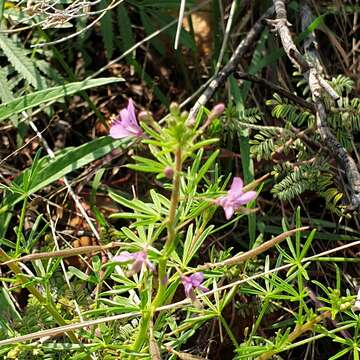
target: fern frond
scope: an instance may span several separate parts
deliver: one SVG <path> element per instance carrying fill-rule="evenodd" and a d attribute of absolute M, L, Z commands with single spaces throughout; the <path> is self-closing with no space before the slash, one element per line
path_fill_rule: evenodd
<path fill-rule="evenodd" d="M 306 191 L 313 190 L 313 183 L 310 178 L 303 177 L 302 171 L 295 171 L 295 172 L 285 177 L 281 182 L 273 186 L 272 192 L 281 200 L 284 201 L 290 200 Z"/>
<path fill-rule="evenodd" d="M 241 136 L 245 128 L 249 127 L 250 129 L 253 126 L 263 118 L 263 114 L 259 109 L 254 107 L 255 108 L 251 108 L 245 109 L 238 114 L 237 115 L 235 110 L 233 111 L 229 110 L 227 117 L 223 117 L 222 126 L 223 131 L 224 135 L 223 137 L 225 141 L 229 138 L 230 140 L 238 138 Z"/>
<path fill-rule="evenodd" d="M 286 100 L 283 100 L 278 94 L 274 94 L 273 99 L 267 101 L 267 105 L 273 106 L 272 113 L 274 117 L 283 119 L 297 126 L 302 126 L 313 127 L 315 122 L 315 118 L 313 114 L 306 110 L 299 108 L 299 106 L 290 103 Z"/>
<path fill-rule="evenodd" d="M 279 183 L 274 185 L 272 192 L 281 200 L 288 201 L 306 191 L 315 191 L 321 194 L 326 191 L 327 188 L 333 184 L 333 175 L 328 172 L 328 166 L 317 163 L 305 164 L 298 166 L 285 176 Z"/>
<path fill-rule="evenodd" d="M 239 113 L 238 120 L 242 122 L 250 123 L 251 124 L 255 124 L 259 122 L 262 119 L 263 115 L 261 111 L 258 108 L 254 107 L 253 108 L 249 108 L 245 109 Z"/>
<path fill-rule="evenodd" d="M 360 131 L 360 98 L 354 98 L 350 100 L 348 97 L 343 97 L 338 99 L 338 108 L 334 109 L 333 108 L 333 112 L 328 121 L 333 128 L 343 127 L 352 131 Z"/>
<path fill-rule="evenodd" d="M 336 77 L 333 77 L 329 82 L 335 91 L 341 96 L 341 95 L 343 92 L 348 93 L 352 91 L 354 85 L 354 81 L 347 77 L 341 74 Z"/>
<path fill-rule="evenodd" d="M 14 97 L 10 89 L 10 88 L 7 77 L 7 72 L 3 69 L 1 67 L 0 72 L 0 98 L 3 103 L 5 103 L 10 101 L 14 99 Z"/>
<path fill-rule="evenodd" d="M 254 139 L 249 141 L 251 145 L 250 153 L 257 157 L 257 160 L 266 159 L 270 159 L 273 152 L 279 144 L 279 139 L 287 141 L 282 137 L 280 137 L 280 130 L 275 128 L 275 130 L 262 130 L 254 136 Z"/>
<path fill-rule="evenodd" d="M 0 35 L 0 47 L 8 59 L 9 62 L 13 65 L 17 72 L 23 76 L 34 88 L 38 89 L 42 89 L 46 87 L 45 79 L 40 75 L 36 68 L 35 64 L 27 55 L 27 51 L 19 46 L 14 41 L 9 38 L 5 37 L 4 35 Z"/>
<path fill-rule="evenodd" d="M 3 68 L 1 68 L 0 71 L 0 98 L 3 103 L 9 102 L 13 100 L 14 98 L 11 88 L 12 88 L 8 81 L 7 76 L 8 72 Z M 18 118 L 15 114 L 9 117 L 13 125 L 16 127 L 18 126 Z"/>

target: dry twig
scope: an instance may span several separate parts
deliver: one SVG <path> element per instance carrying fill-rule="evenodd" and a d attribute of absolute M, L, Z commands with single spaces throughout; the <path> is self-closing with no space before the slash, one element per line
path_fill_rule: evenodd
<path fill-rule="evenodd" d="M 355 162 L 345 148 L 341 146 L 326 123 L 327 114 L 323 98 L 324 91 L 332 97 L 336 99 L 339 97 L 329 84 L 321 77 L 321 67 L 316 50 L 316 40 L 313 32 L 305 42 L 305 50 L 311 61 L 306 60 L 296 47 L 293 41 L 289 28 L 289 23 L 287 20 L 287 14 L 284 0 L 274 0 L 274 5 L 277 19 L 269 21 L 279 33 L 283 47 L 288 57 L 292 62 L 302 73 L 308 82 L 312 95 L 316 112 L 316 120 L 318 129 L 324 142 L 330 150 L 338 159 L 344 170 L 350 186 L 352 196 L 351 200 L 353 209 L 360 208 L 360 174 Z M 309 7 L 303 7 L 303 18 L 302 16 L 303 29 L 306 29 L 310 24 L 312 18 Z"/>

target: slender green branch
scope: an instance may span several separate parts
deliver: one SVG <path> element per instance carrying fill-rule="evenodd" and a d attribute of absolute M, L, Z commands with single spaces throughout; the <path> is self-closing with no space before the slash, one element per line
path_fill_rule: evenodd
<path fill-rule="evenodd" d="M 28 199 L 29 198 L 25 197 L 20 215 L 19 224 L 17 231 L 16 252 L 15 250 L 17 256 L 20 252 L 20 249 L 21 243 L 23 236 L 23 228 L 25 220 L 25 216 L 27 207 Z"/>
<path fill-rule="evenodd" d="M 176 237 L 176 212 L 179 200 L 180 194 L 180 182 L 182 166 L 182 152 L 180 146 L 178 146 L 175 152 L 175 170 L 173 182 L 173 187 L 171 197 L 170 207 L 169 212 L 167 228 L 168 230 L 167 239 L 164 248 L 164 256 L 167 257 L 171 252 L 173 248 Z"/>
<path fill-rule="evenodd" d="M 151 311 L 146 310 L 142 314 L 142 318 L 139 331 L 133 347 L 133 351 L 140 351 L 147 337 L 146 335 L 149 327 L 149 323 L 153 315 L 157 308 L 162 305 L 166 289 L 166 267 L 168 258 L 175 245 L 176 235 L 176 212 L 180 196 L 180 182 L 182 166 L 182 153 L 181 148 L 179 145 L 175 151 L 175 167 L 169 213 L 167 223 L 167 238 L 162 252 L 162 256 L 159 258 L 158 277 L 158 288 L 157 293 L 151 305 Z"/>
<path fill-rule="evenodd" d="M 140 323 L 139 330 L 137 337 L 133 346 L 134 351 L 140 351 L 142 346 L 147 338 L 148 338 L 147 334 L 149 327 L 149 325 L 152 315 L 148 310 L 145 310 L 142 314 L 142 318 Z"/>

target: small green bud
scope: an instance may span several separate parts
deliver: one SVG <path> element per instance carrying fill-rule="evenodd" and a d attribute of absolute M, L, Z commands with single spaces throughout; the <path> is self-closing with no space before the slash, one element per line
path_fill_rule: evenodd
<path fill-rule="evenodd" d="M 180 115 L 181 119 L 184 121 L 188 118 L 189 112 L 187 111 L 182 111 Z"/>
<path fill-rule="evenodd" d="M 170 105 L 169 109 L 171 114 L 175 116 L 178 116 L 180 113 L 180 108 L 178 103 L 174 102 L 173 101 Z"/>
<path fill-rule="evenodd" d="M 154 122 L 154 119 L 151 112 L 149 111 L 141 111 L 138 115 L 138 120 L 141 122 L 147 123 L 151 123 Z"/>

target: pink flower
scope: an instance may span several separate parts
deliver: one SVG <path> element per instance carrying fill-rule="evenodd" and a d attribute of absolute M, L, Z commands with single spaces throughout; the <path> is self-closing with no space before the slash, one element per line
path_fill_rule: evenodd
<path fill-rule="evenodd" d="M 197 288 L 202 291 L 205 292 L 209 290 L 205 287 L 201 285 L 204 279 L 204 275 L 202 272 L 198 272 L 189 276 L 186 276 L 181 274 L 181 280 L 184 287 L 185 292 L 186 296 L 190 298 L 192 301 L 196 301 L 196 296 L 194 290 Z"/>
<path fill-rule="evenodd" d="M 137 273 L 141 271 L 143 265 L 145 265 L 151 272 L 155 272 L 155 267 L 148 259 L 146 250 L 141 250 L 143 251 L 132 253 L 128 253 L 130 252 L 125 251 L 116 256 L 113 257 L 113 261 L 117 262 L 124 263 L 132 262 L 133 264 L 131 270 L 133 273 Z"/>
<path fill-rule="evenodd" d="M 241 206 L 246 204 L 252 200 L 256 198 L 257 193 L 254 191 L 243 192 L 243 180 L 239 177 L 235 177 L 230 188 L 227 195 L 219 198 L 213 201 L 216 204 L 223 207 L 225 214 L 226 219 L 229 220 L 232 216 L 236 210 L 238 210 Z"/>
<path fill-rule="evenodd" d="M 136 118 L 134 105 L 132 100 L 130 97 L 127 108 L 122 109 L 117 117 L 113 122 L 110 129 L 110 136 L 116 139 L 128 137 L 139 137 L 144 133 L 138 124 Z"/>

